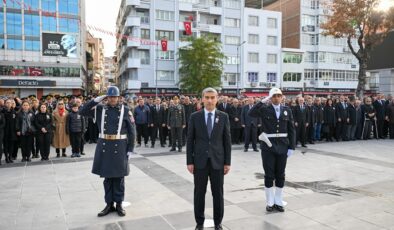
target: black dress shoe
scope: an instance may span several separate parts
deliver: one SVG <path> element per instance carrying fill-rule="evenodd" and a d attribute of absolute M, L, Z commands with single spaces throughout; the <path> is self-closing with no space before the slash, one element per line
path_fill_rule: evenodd
<path fill-rule="evenodd" d="M 248 152 L 248 149 L 244 149 L 244 152 Z"/>
<path fill-rule="evenodd" d="M 252 150 L 255 152 L 259 152 L 259 150 L 257 149 Z"/>
<path fill-rule="evenodd" d="M 111 212 L 116 210 L 115 209 L 113 205 L 114 204 L 107 204 L 107 205 L 102 211 L 98 213 L 98 217 L 102 217 L 107 215 Z"/>
<path fill-rule="evenodd" d="M 223 230 L 222 226 L 220 223 L 219 225 L 215 225 L 215 228 L 213 229 L 218 230 Z"/>
<path fill-rule="evenodd" d="M 266 209 L 266 211 L 269 212 L 273 212 L 274 210 L 274 206 L 268 206 L 267 204 Z"/>
<path fill-rule="evenodd" d="M 175 151 L 177 150 L 175 148 L 171 148 L 170 151 L 170 152 Z"/>
<path fill-rule="evenodd" d="M 203 225 L 197 225 L 195 228 L 195 230 L 203 230 L 204 229 Z"/>
<path fill-rule="evenodd" d="M 178 152 L 182 152 L 182 149 L 178 149 Z"/>
<path fill-rule="evenodd" d="M 116 211 L 119 216 L 124 216 L 126 215 L 126 211 L 123 209 L 122 204 L 123 203 L 117 203 L 116 206 Z"/>
<path fill-rule="evenodd" d="M 274 207 L 278 212 L 284 212 L 285 211 L 284 207 L 280 206 L 275 204 Z"/>
<path fill-rule="evenodd" d="M 305 148 L 306 148 L 308 147 L 304 144 L 304 145 L 301 146 Z"/>

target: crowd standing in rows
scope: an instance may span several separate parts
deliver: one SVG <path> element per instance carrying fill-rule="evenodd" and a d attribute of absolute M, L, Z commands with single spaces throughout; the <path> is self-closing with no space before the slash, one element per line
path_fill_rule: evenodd
<path fill-rule="evenodd" d="M 96 143 L 99 135 L 95 117 L 84 117 L 79 113 L 82 105 L 96 97 L 69 96 L 63 97 L 46 96 L 39 100 L 33 96 L 26 98 L 10 97 L 2 96 L 0 100 L 0 164 L 4 154 L 6 163 L 11 163 L 16 160 L 19 148 L 21 148 L 22 162 L 41 157 L 42 161 L 48 160 L 50 155 L 50 146 L 55 147 L 56 157 L 67 157 L 66 148 L 72 146 L 71 157 L 80 157 L 84 154 L 84 143 Z M 387 138 L 394 139 L 394 98 L 390 96 L 386 97 L 382 94 L 361 98 L 340 95 L 327 97 L 300 96 L 287 99 L 283 97 L 282 104 L 290 107 L 293 113 L 297 139 L 297 146 L 307 147 L 307 143 L 312 144 L 318 141 L 343 141 L 366 140 L 373 138 L 382 139 Z M 182 151 L 186 141 L 189 119 L 192 113 L 204 109 L 200 97 L 176 96 L 172 98 L 161 97 L 155 98 L 138 97 L 127 99 L 122 96 L 120 102 L 129 108 L 132 113 L 137 136 L 136 140 L 137 148 L 142 146 L 154 148 L 159 147 L 170 147 L 170 151 Z M 245 153 L 251 148 L 258 153 L 258 137 L 262 131 L 260 119 L 248 115 L 248 111 L 262 99 L 253 97 L 243 98 L 220 96 L 217 105 L 217 109 L 228 114 L 231 127 L 231 139 L 233 144 L 243 144 Z"/>

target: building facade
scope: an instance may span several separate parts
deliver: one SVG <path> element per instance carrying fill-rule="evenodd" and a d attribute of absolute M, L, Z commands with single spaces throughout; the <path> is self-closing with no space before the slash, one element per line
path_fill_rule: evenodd
<path fill-rule="evenodd" d="M 155 95 L 157 87 L 159 95 L 171 95 L 179 93 L 179 89 L 177 85 L 179 81 L 179 62 L 177 58 L 177 52 L 179 48 L 188 45 L 187 38 L 185 34 L 185 22 L 191 22 L 191 36 L 197 37 L 210 35 L 222 42 L 222 50 L 226 57 L 224 61 L 224 69 L 222 79 L 222 93 L 232 95 L 239 93 L 262 93 L 267 79 L 279 80 L 271 75 L 278 76 L 280 72 L 281 48 L 281 14 L 277 12 L 268 12 L 261 9 L 247 8 L 243 0 L 157 0 L 153 1 L 135 0 L 123 0 L 119 12 L 117 22 L 118 33 L 133 37 L 133 39 L 125 39 L 120 37 L 117 42 L 117 72 L 119 79 L 119 84 L 122 91 L 128 94 Z M 163 51 L 159 41 L 165 37 L 168 42 L 168 51 Z M 272 28 L 267 27 L 269 23 L 273 24 Z"/>
<path fill-rule="evenodd" d="M 82 94 L 86 87 L 86 78 L 85 31 L 84 27 L 85 23 L 85 0 L 33 0 L 17 1 L 7 0 L 0 2 L 0 95 L 12 95 L 22 97 L 33 95 L 39 97 L 50 94 L 57 95 Z"/>
<path fill-rule="evenodd" d="M 89 53 L 92 59 L 88 67 L 89 71 L 88 72 L 89 76 L 88 81 L 89 85 L 88 86 L 88 94 L 97 94 L 105 91 L 104 83 L 105 85 L 104 72 L 105 61 L 104 52 L 104 44 L 101 38 L 94 37 L 90 32 L 87 32 L 86 41 L 87 52 Z"/>
<path fill-rule="evenodd" d="M 346 39 L 323 35 L 324 30 L 319 26 L 327 20 L 328 11 L 320 0 L 268 0 L 264 2 L 264 9 L 282 12 L 283 16 L 282 27 L 282 45 L 284 49 L 292 49 L 285 51 L 282 55 L 282 70 L 281 77 L 282 87 L 284 91 L 295 92 L 314 95 L 343 94 L 354 94 L 358 81 L 358 61 L 351 53 L 347 44 Z M 302 59 L 296 58 L 292 58 L 301 55 Z M 298 72 L 291 72 L 296 69 Z"/>

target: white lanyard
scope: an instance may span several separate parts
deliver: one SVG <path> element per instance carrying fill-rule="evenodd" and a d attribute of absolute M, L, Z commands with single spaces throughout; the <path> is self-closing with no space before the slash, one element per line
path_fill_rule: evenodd
<path fill-rule="evenodd" d="M 123 104 L 121 108 L 121 112 L 120 114 L 118 126 L 117 135 L 120 135 L 121 130 L 122 126 L 122 123 L 124 115 L 124 106 Z M 104 135 L 104 125 L 106 109 L 104 107 L 102 110 L 101 128 L 101 134 Z"/>

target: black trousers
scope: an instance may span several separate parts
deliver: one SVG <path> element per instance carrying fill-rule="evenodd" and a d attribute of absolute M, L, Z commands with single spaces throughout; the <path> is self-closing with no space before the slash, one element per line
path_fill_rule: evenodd
<path fill-rule="evenodd" d="M 121 177 L 117 178 L 105 178 L 103 182 L 105 194 L 105 201 L 107 204 L 111 204 L 112 202 L 119 203 L 123 201 L 124 199 L 125 186 L 124 183 L 124 177 Z"/>
<path fill-rule="evenodd" d="M 241 129 L 242 128 L 232 128 L 231 131 L 231 139 L 233 144 L 238 144 L 240 143 Z"/>
<path fill-rule="evenodd" d="M 15 140 L 9 140 L 3 139 L 4 149 L 5 156 L 10 158 L 13 157 L 14 149 L 15 147 L 16 149 L 16 144 L 17 144 Z"/>
<path fill-rule="evenodd" d="M 348 140 L 349 138 L 347 136 L 347 123 L 346 125 L 345 121 L 340 121 L 342 122 L 337 122 L 336 125 L 336 134 L 335 138 L 338 140 L 342 139 L 343 140 Z"/>
<path fill-rule="evenodd" d="M 137 143 L 140 144 L 141 144 L 141 140 L 143 136 L 144 139 L 144 143 L 147 144 L 148 142 L 149 137 L 148 130 L 148 125 L 146 124 L 136 124 L 137 138 Z"/>
<path fill-rule="evenodd" d="M 182 147 L 182 136 L 183 128 L 181 127 L 171 127 L 170 132 L 171 130 L 172 147 L 172 148 L 176 148 L 177 145 L 180 150 Z M 178 141 L 178 146 L 177 144 Z"/>
<path fill-rule="evenodd" d="M 183 128 L 182 139 L 182 145 L 185 146 L 186 144 L 187 136 L 188 126 L 187 124 L 185 128 Z"/>
<path fill-rule="evenodd" d="M 90 143 L 95 142 L 97 142 L 98 137 L 99 133 L 98 127 L 96 122 L 95 124 L 92 119 L 89 119 L 88 124 L 88 134 L 89 138 L 88 138 Z"/>
<path fill-rule="evenodd" d="M 1 161 L 3 153 L 3 136 L 1 133 L 0 138 L 0 164 L 1 162 Z"/>
<path fill-rule="evenodd" d="M 79 153 L 80 155 L 81 151 L 82 134 L 82 132 L 70 132 L 69 139 L 70 137 L 70 141 L 72 148 L 72 153 Z"/>
<path fill-rule="evenodd" d="M 389 131 L 390 139 L 394 139 L 394 124 L 389 124 Z"/>
<path fill-rule="evenodd" d="M 38 134 L 36 134 L 38 133 L 34 134 L 34 139 L 32 147 L 32 155 L 37 156 L 38 156 L 38 154 L 40 151 L 39 143 L 38 138 Z"/>
<path fill-rule="evenodd" d="M 377 137 L 380 138 L 387 137 L 384 134 L 384 124 L 385 120 L 383 119 L 378 119 L 377 122 L 377 130 L 378 132 Z"/>
<path fill-rule="evenodd" d="M 157 125 L 152 126 L 154 127 L 150 127 L 151 131 L 150 136 L 152 146 L 154 146 L 158 135 L 158 130 L 159 130 Z"/>
<path fill-rule="evenodd" d="M 375 121 L 371 120 L 365 120 L 364 124 L 362 137 L 365 141 L 365 139 L 370 139 L 371 134 L 374 123 L 373 122 Z"/>
<path fill-rule="evenodd" d="M 48 133 L 40 133 L 37 135 L 37 139 L 39 143 L 38 145 L 40 149 L 40 152 L 42 159 L 48 159 L 50 151 L 51 137 L 51 133 L 47 132 Z"/>
<path fill-rule="evenodd" d="M 30 134 L 31 135 L 21 135 L 20 137 L 20 141 L 22 153 L 22 157 L 23 159 L 27 159 L 31 157 L 32 148 L 34 139 L 34 135 Z"/>
<path fill-rule="evenodd" d="M 161 145 L 165 145 L 166 141 L 167 133 L 168 131 L 166 127 L 162 127 L 160 124 L 159 131 L 159 135 L 160 143 Z"/>
<path fill-rule="evenodd" d="M 81 138 L 80 153 L 84 153 L 85 138 L 85 132 L 82 132 Z"/>
<path fill-rule="evenodd" d="M 204 212 L 205 208 L 205 196 L 207 187 L 208 179 L 209 177 L 213 199 L 213 213 L 215 226 L 221 224 L 223 218 L 224 212 L 223 186 L 224 182 L 224 170 L 222 169 L 217 170 L 212 168 L 213 167 L 209 159 L 206 166 L 204 169 L 194 169 L 194 211 L 196 223 L 199 225 L 203 225 L 205 218 Z"/>
<path fill-rule="evenodd" d="M 257 149 L 257 127 L 253 125 L 249 126 L 245 126 L 244 129 L 245 145 L 244 144 L 245 149 L 248 149 L 249 147 L 250 142 L 252 142 L 252 145 L 253 149 Z"/>
<path fill-rule="evenodd" d="M 307 128 L 305 123 L 303 122 L 299 122 L 297 127 L 296 128 L 296 135 L 297 143 L 299 142 L 303 145 L 305 145 L 306 141 L 306 134 L 307 136 L 306 130 Z"/>
<path fill-rule="evenodd" d="M 283 188 L 284 187 L 285 179 L 285 170 L 287 162 L 287 154 L 278 154 L 270 152 L 266 152 L 262 151 L 262 155 L 263 167 L 265 174 L 265 187 L 269 188 L 273 187 L 274 180 L 275 182 L 275 186 L 279 188 Z"/>
<path fill-rule="evenodd" d="M 11 153 L 12 157 L 12 158 L 16 159 L 17 157 L 18 150 L 21 142 L 20 141 L 20 137 L 18 137 L 18 138 L 14 143 L 13 148 L 13 152 Z"/>

